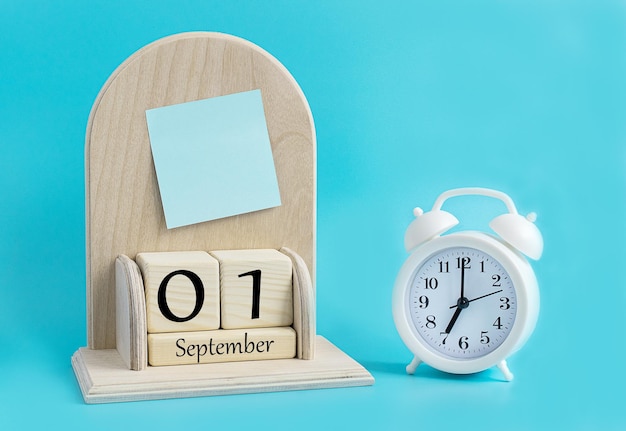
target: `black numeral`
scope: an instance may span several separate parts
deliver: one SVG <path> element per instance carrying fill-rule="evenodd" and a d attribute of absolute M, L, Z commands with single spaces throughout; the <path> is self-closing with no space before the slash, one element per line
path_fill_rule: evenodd
<path fill-rule="evenodd" d="M 499 316 L 494 322 L 492 326 L 497 327 L 495 328 L 500 329 L 502 328 L 501 319 Z"/>
<path fill-rule="evenodd" d="M 501 276 L 497 274 L 493 274 L 495 275 L 492 275 L 492 280 L 494 280 L 493 287 L 501 287 L 501 282 L 500 284 Z"/>
<path fill-rule="evenodd" d="M 428 307 L 429 303 L 429 300 L 427 296 L 423 295 L 419 297 L 419 308 L 420 308 L 424 309 Z"/>
<path fill-rule="evenodd" d="M 490 340 L 490 339 L 487 334 L 488 334 L 488 331 L 481 331 L 481 335 L 480 342 L 483 344 L 489 344 Z"/>
<path fill-rule="evenodd" d="M 427 321 L 425 325 L 428 329 L 432 329 L 436 328 L 435 316 L 433 315 L 428 315 L 426 318 Z"/>
<path fill-rule="evenodd" d="M 261 270 L 255 270 L 240 274 L 237 277 L 252 276 L 253 281 L 252 304 L 252 308 L 251 319 L 258 319 L 260 312 L 260 302 L 261 280 Z"/>
<path fill-rule="evenodd" d="M 176 322 L 185 322 L 192 319 L 198 315 L 202 308 L 204 300 L 204 289 L 203 284 L 199 276 L 193 272 L 186 270 L 178 270 L 170 273 L 161 281 L 158 291 L 158 306 L 163 316 L 169 320 Z M 182 317 L 177 316 L 172 312 L 167 303 L 166 294 L 167 285 L 172 278 L 177 275 L 181 275 L 187 277 L 192 283 L 195 289 L 196 299 L 195 305 L 193 311 L 188 316 Z"/>
<path fill-rule="evenodd" d="M 448 261 L 444 262 L 443 261 L 439 261 L 439 272 L 442 273 L 448 273 L 449 271 L 449 263 Z"/>
<path fill-rule="evenodd" d="M 425 288 L 428 289 L 436 289 L 438 286 L 438 280 L 434 277 L 430 278 L 428 277 L 424 279 L 425 283 Z"/>
<path fill-rule="evenodd" d="M 465 269 L 471 269 L 470 263 L 471 261 L 470 257 L 457 257 L 457 268 L 460 269 L 461 269 L 462 266 Z"/>
<path fill-rule="evenodd" d="M 442 345 L 445 345 L 446 343 L 447 338 L 449 335 L 449 333 L 444 332 L 440 332 L 440 335 L 443 335 L 444 337 L 442 341 Z"/>
<path fill-rule="evenodd" d="M 463 350 L 465 350 L 469 348 L 468 337 L 466 336 L 461 336 L 458 343 L 459 347 Z"/>
<path fill-rule="evenodd" d="M 501 297 L 500 300 L 503 303 L 500 305 L 500 309 L 504 310 L 508 310 L 510 307 L 510 299 L 507 297 Z"/>

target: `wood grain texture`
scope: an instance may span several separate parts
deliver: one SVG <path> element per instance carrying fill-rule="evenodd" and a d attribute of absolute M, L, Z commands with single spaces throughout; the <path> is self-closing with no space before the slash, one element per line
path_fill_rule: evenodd
<path fill-rule="evenodd" d="M 286 247 L 284 247 L 279 250 L 292 260 L 293 276 L 292 275 L 293 293 L 293 301 L 294 315 L 293 326 L 297 334 L 297 353 L 296 357 L 300 359 L 310 360 L 314 358 L 315 352 L 316 322 L 316 310 L 315 293 L 308 270 L 304 261 L 297 253 Z"/>
<path fill-rule="evenodd" d="M 183 365 L 183 364 L 194 365 L 204 363 L 210 363 L 264 360 L 294 358 L 296 354 L 296 331 L 290 327 L 273 327 L 271 328 L 253 328 L 228 330 L 222 329 L 210 331 L 201 331 L 174 333 L 148 334 L 149 365 L 154 366 Z"/>
<path fill-rule="evenodd" d="M 288 256 L 274 249 L 259 249 L 255 250 L 219 250 L 210 252 L 219 262 L 221 301 L 221 328 L 226 329 L 280 326 L 290 326 L 293 322 L 293 306 L 292 263 Z M 254 307 L 254 278 L 258 278 L 259 287 L 258 302 Z M 253 276 L 251 271 L 261 271 Z M 255 307 L 257 313 L 254 317 Z"/>
<path fill-rule="evenodd" d="M 116 260 L 117 341 L 116 345 L 120 355 L 130 369 L 137 370 L 145 369 L 147 365 L 147 321 L 143 279 L 138 265 L 131 259 L 121 254 Z M 309 360 L 314 358 L 316 329 L 315 324 L 315 294 L 307 267 L 302 258 L 292 250 L 282 247 L 280 252 L 291 259 L 292 265 L 293 307 L 293 327 L 296 332 L 296 358 Z"/>
<path fill-rule="evenodd" d="M 131 370 L 139 371 L 147 368 L 147 340 L 146 309 L 142 276 L 136 263 L 123 254 L 116 259 L 115 267 L 116 281 L 116 348 L 127 367 Z"/>
<path fill-rule="evenodd" d="M 231 36 L 214 33 L 184 33 L 159 40 L 138 51 L 119 67 L 104 85 L 93 106 L 88 124 L 85 149 L 86 179 L 86 217 L 88 346 L 93 349 L 111 349 L 116 345 L 114 260 L 122 253 L 132 259 L 141 251 L 203 250 L 289 247 L 301 255 L 310 270 L 313 283 L 315 271 L 315 135 L 312 117 L 304 95 L 291 75 L 275 58 L 250 42 Z M 170 230 L 166 229 L 149 143 L 145 114 L 147 109 L 254 89 L 261 90 L 282 202 L 280 207 Z"/>
<path fill-rule="evenodd" d="M 263 361 L 186 365 L 163 367 L 149 367 L 141 372 L 129 371 L 116 350 L 112 349 L 93 350 L 88 348 L 81 348 L 72 356 L 72 363 L 85 403 L 101 403 L 218 395 L 361 386 L 372 385 L 375 381 L 369 372 L 323 337 L 316 337 L 316 358 L 310 362 L 297 359 L 282 359 Z"/>
<path fill-rule="evenodd" d="M 147 325 L 148 333 L 177 332 L 218 329 L 220 325 L 220 286 L 218 261 L 205 251 L 176 251 L 174 252 L 158 252 L 138 253 L 136 257 L 137 264 L 141 270 L 145 292 Z M 185 321 L 179 322 L 171 320 L 164 316 L 159 306 L 158 293 L 163 281 L 171 274 L 181 271 L 191 271 L 201 282 L 202 302 L 197 304 L 198 293 L 195 286 L 189 276 L 178 274 L 169 278 L 165 288 L 165 305 L 172 314 L 179 318 L 189 318 L 195 310 L 196 304 L 200 305 L 195 316 Z"/>

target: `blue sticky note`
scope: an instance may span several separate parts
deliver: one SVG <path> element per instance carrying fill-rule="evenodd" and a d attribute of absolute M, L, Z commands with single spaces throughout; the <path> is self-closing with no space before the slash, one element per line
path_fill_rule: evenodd
<path fill-rule="evenodd" d="M 166 221 L 168 229 L 217 219 L 279 206 L 281 201 L 260 90 L 245 92 L 157 108 L 146 111 L 147 121 L 153 158 Z"/>

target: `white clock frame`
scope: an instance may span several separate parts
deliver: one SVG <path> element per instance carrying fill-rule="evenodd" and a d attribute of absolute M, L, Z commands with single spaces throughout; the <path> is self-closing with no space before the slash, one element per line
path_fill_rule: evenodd
<path fill-rule="evenodd" d="M 518 214 L 511 199 L 503 193 L 494 190 L 481 188 L 462 188 L 448 191 L 439 197 L 431 212 L 425 213 L 417 207 L 414 212 L 417 218 L 407 230 L 405 245 L 411 253 L 401 268 L 395 282 L 392 298 L 392 309 L 396 328 L 404 343 L 415 356 L 406 369 L 411 375 L 422 361 L 442 371 L 458 374 L 467 374 L 482 371 L 496 365 L 503 373 L 507 381 L 513 380 L 513 375 L 508 368 L 506 358 L 523 346 L 536 326 L 540 304 L 538 284 L 534 271 L 521 252 L 538 260 L 543 250 L 543 241 L 540 233 L 533 223 L 535 214 L 524 218 Z M 500 346 L 483 356 L 465 359 L 455 359 L 435 352 L 415 329 L 409 313 L 409 291 L 416 272 L 429 257 L 442 250 L 453 247 L 468 247 L 480 250 L 490 255 L 500 263 L 510 276 L 517 296 L 517 314 L 510 333 Z M 438 236 L 459 222 L 455 217 L 440 209 L 445 199 L 463 195 L 480 195 L 493 197 L 502 200 L 510 211 L 494 219 L 490 225 L 502 239 L 486 233 L 473 231 L 457 232 L 442 236 Z"/>

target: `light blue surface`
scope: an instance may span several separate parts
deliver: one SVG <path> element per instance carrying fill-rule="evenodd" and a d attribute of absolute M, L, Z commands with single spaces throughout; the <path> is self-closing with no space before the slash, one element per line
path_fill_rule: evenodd
<path fill-rule="evenodd" d="M 279 206 L 281 201 L 260 89 L 147 110 L 146 116 L 151 146 L 167 228 L 173 228 L 217 219 Z"/>
<path fill-rule="evenodd" d="M 623 1 L 575 0 L 380 1 L 187 1 L 181 2 L 112 0 L 47 2 L 3 0 L 0 5 L 0 429 L 40 429 L 58 425 L 66 429 L 241 429 L 528 429 L 609 430 L 625 429 L 626 250 L 626 6 Z M 366 366 L 377 380 L 373 387 L 84 406 L 69 362 L 73 351 L 86 344 L 83 138 L 90 109 L 101 86 L 117 66 L 137 49 L 165 35 L 192 30 L 221 31 L 248 39 L 277 57 L 298 80 L 312 108 L 318 140 L 317 330 Z M 536 211 L 545 242 L 544 257 L 535 265 L 543 303 L 536 330 L 526 347 L 508 360 L 516 380 L 503 384 L 497 370 L 466 377 L 445 376 L 424 366 L 411 378 L 403 372 L 410 355 L 397 336 L 390 313 L 393 280 L 404 259 L 403 236 L 414 206 L 430 207 L 441 191 L 460 186 L 492 187 L 510 194 L 521 213 Z M 468 226 L 482 227 L 504 209 L 486 201 L 480 211 L 469 207 L 470 200 L 459 199 L 445 206 Z"/>

